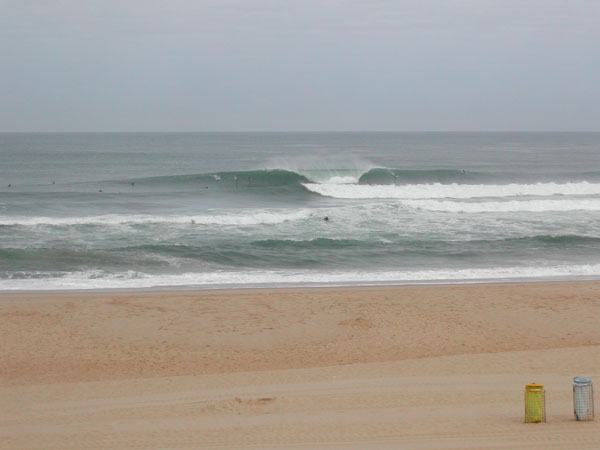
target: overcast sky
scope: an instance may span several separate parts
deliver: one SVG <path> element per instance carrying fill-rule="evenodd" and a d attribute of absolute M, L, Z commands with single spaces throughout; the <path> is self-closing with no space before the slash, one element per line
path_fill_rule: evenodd
<path fill-rule="evenodd" d="M 222 131 L 251 130 L 600 130 L 600 0 L 569 0 L 443 0 L 275 0 L 117 0 L 0 1 L 0 131 Z"/>

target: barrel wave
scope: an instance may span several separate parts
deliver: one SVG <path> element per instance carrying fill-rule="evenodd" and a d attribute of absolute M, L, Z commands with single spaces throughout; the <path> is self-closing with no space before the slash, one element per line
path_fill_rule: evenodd
<path fill-rule="evenodd" d="M 299 169 L 295 171 L 283 169 L 262 169 L 243 171 L 224 171 L 209 173 L 153 177 L 119 180 L 115 183 L 128 187 L 133 181 L 138 186 L 154 187 L 163 186 L 192 186 L 222 184 L 228 187 L 237 184 L 246 187 L 271 187 L 295 185 L 302 185 L 306 183 L 320 183 L 376 185 L 411 184 L 444 183 L 471 183 L 494 180 L 494 174 L 479 172 L 467 172 L 463 170 L 410 170 L 378 167 L 365 169 L 355 168 L 335 168 L 319 169 L 315 168 Z"/>

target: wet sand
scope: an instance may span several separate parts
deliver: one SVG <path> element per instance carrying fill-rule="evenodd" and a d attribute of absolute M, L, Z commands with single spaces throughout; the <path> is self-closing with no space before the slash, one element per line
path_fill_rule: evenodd
<path fill-rule="evenodd" d="M 553 283 L 392 287 L 311 288 L 261 290 L 92 293 L 0 294 L 0 440 L 3 448 L 75 449 L 90 448 L 570 448 L 599 448 L 600 427 L 597 421 L 584 423 L 573 421 L 571 377 L 586 376 L 600 381 L 600 282 Z M 523 385 L 533 381 L 547 386 L 548 420 L 546 424 L 523 424 Z"/>

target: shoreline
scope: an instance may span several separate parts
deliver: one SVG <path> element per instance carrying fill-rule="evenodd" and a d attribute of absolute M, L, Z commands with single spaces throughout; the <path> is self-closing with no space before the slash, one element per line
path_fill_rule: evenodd
<path fill-rule="evenodd" d="M 14 294 L 50 294 L 73 293 L 83 294 L 90 293 L 104 293 L 183 292 L 263 290 L 312 289 L 359 288 L 429 286 L 453 286 L 488 285 L 558 283 L 600 282 L 600 276 L 577 276 L 575 277 L 527 277 L 517 278 L 440 280 L 411 281 L 401 282 L 397 281 L 383 282 L 366 282 L 330 283 L 326 284 L 318 283 L 271 283 L 216 285 L 180 285 L 158 286 L 125 288 L 121 287 L 109 288 L 97 288 L 83 289 L 79 288 L 67 289 L 4 290 L 0 288 L 0 296 Z"/>
<path fill-rule="evenodd" d="M 596 448 L 600 438 L 600 422 L 581 423 L 573 421 L 571 380 L 575 375 L 600 380 L 600 326 L 600 281 L 399 286 L 323 287 L 184 291 L 21 293 L 0 294 L 0 438 L 8 448 L 60 449 L 65 448 L 309 448 L 531 448 L 533 438 L 540 448 L 567 447 L 576 441 L 579 448 Z M 523 425 L 523 387 L 534 380 L 547 388 L 548 423 L 539 425 Z"/>

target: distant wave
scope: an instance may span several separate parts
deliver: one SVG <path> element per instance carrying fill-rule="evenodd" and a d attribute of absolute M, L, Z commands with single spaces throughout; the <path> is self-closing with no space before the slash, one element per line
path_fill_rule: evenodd
<path fill-rule="evenodd" d="M 138 186 L 177 185 L 189 185 L 224 183 L 228 185 L 239 183 L 246 185 L 250 183 L 255 186 L 282 186 L 302 183 L 311 181 L 299 173 L 281 169 L 263 169 L 261 170 L 235 171 L 226 171 L 196 174 L 158 176 L 154 177 L 140 178 L 132 180 L 121 180 L 120 183 L 127 184 L 133 182 Z"/>
<path fill-rule="evenodd" d="M 7 279 L 0 280 L 0 290 L 87 290 L 91 289 L 172 287 L 183 286 L 206 288 L 224 286 L 235 287 L 267 285 L 340 285 L 393 284 L 480 281 L 494 281 L 528 279 L 568 279 L 588 277 L 597 278 L 600 274 L 600 263 L 589 265 L 571 265 L 544 267 L 501 267 L 470 269 L 444 270 L 392 271 L 349 271 L 345 272 L 325 271 L 295 271 L 275 270 L 229 271 L 154 275 L 130 270 L 118 273 L 111 273 L 100 270 L 92 270 L 68 273 L 52 272 L 21 272 Z"/>
<path fill-rule="evenodd" d="M 395 185 L 349 185 L 305 183 L 304 186 L 309 190 L 324 196 L 343 199 L 359 199 L 382 198 L 409 199 L 434 199 L 453 198 L 457 199 L 532 196 L 575 195 L 600 195 L 600 184 L 585 182 L 574 183 L 546 183 L 493 185 L 481 184 L 477 185 L 459 184 L 443 184 L 437 183 L 431 184 Z"/>

